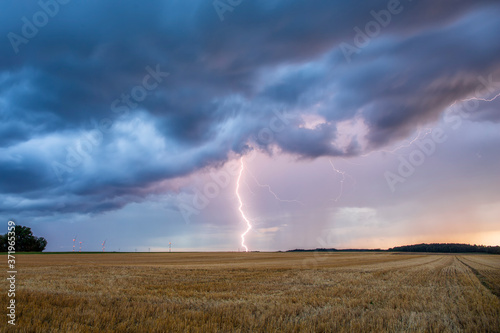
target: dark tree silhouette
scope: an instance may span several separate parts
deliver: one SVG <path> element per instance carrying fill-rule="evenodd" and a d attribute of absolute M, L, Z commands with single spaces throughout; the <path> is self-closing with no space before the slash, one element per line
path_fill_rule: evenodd
<path fill-rule="evenodd" d="M 19 225 L 15 225 L 15 252 L 40 252 L 44 250 L 47 244 L 47 240 L 42 237 L 37 237 L 32 234 L 31 228 Z M 0 236 L 0 252 L 7 252 L 9 244 L 8 243 L 8 233 Z"/>
<path fill-rule="evenodd" d="M 500 254 L 500 246 L 492 246 L 476 245 L 453 243 L 437 243 L 427 244 L 423 243 L 421 244 L 409 245 L 394 247 L 387 250 L 373 249 L 343 249 L 327 248 L 305 249 L 297 249 L 286 251 L 289 252 L 337 252 L 335 251 L 351 252 L 362 251 L 360 252 L 375 251 L 404 252 L 425 252 L 448 253 L 479 253 Z"/>
<path fill-rule="evenodd" d="M 453 243 L 436 243 L 428 244 L 422 243 L 424 244 L 409 245 L 396 247 L 389 249 L 389 251 L 406 252 L 429 252 L 452 253 L 475 253 L 473 252 L 496 254 L 500 254 L 500 246 L 492 246 L 476 245 Z"/>

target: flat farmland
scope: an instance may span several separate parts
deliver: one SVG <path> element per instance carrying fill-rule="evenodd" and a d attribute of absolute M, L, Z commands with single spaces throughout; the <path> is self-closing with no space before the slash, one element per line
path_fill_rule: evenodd
<path fill-rule="evenodd" d="M 369 253 L 326 253 L 296 252 L 291 253 L 115 253 L 24 254 L 16 256 L 17 275 L 16 286 L 16 327 L 8 326 L 5 317 L 0 328 L 1 332 L 359 332 L 363 331 L 470 332 L 500 332 L 500 255 L 464 255 Z M 0 297 L 4 310 L 9 300 L 4 288 Z M 1 288 L 8 287 L 5 281 Z"/>

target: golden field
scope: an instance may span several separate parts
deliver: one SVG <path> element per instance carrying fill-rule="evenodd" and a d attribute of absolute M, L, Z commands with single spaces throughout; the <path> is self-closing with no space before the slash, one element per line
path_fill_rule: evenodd
<path fill-rule="evenodd" d="M 8 326 L 5 317 L 0 327 L 0 332 L 362 332 L 366 331 L 379 332 L 500 332 L 500 255 L 456 255 L 372 253 L 296 253 L 114 253 L 88 254 L 82 253 L 17 255 L 16 327 Z M 0 298 L 3 305 L 9 302 L 4 288 Z M 2 288 L 8 287 L 5 281 Z"/>

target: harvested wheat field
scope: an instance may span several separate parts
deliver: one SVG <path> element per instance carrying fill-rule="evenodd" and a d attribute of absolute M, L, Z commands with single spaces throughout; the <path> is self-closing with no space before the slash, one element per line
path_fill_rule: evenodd
<path fill-rule="evenodd" d="M 305 253 L 131 253 L 18 255 L 17 260 L 17 318 L 15 330 L 3 320 L 1 332 L 283 332 L 360 332 L 364 331 L 469 332 L 500 332 L 500 256 L 488 255 L 461 255 L 369 253 Z M 2 292 L 2 305 L 7 303 L 6 293 Z"/>

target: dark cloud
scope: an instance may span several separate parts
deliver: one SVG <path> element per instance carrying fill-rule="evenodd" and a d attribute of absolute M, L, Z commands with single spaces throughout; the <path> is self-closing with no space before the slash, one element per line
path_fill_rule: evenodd
<path fill-rule="evenodd" d="M 340 43 L 354 44 L 355 27 L 363 28 L 374 18 L 371 12 L 385 10 L 390 2 L 380 0 L 368 2 L 322 1 L 244 1 L 221 21 L 210 1 L 126 2 L 73 1 L 60 6 L 56 15 L 15 52 L 7 36 L 11 31 L 22 36 L 23 16 L 30 20 L 42 8 L 36 3 L 9 2 L 0 17 L 0 35 L 4 36 L 0 50 L 0 129 L 2 210 L 9 211 L 12 196 L 24 196 L 23 210 L 47 213 L 54 210 L 96 212 L 114 209 L 146 197 L 157 182 L 189 174 L 206 167 L 223 163 L 232 152 L 245 153 L 250 142 L 257 148 L 270 152 L 275 147 L 304 159 L 325 156 L 350 156 L 381 147 L 406 136 L 420 126 L 435 120 L 454 101 L 471 97 L 477 89 L 479 76 L 500 75 L 500 46 L 498 42 L 500 5 L 495 1 L 400 1 L 401 11 L 347 62 Z M 342 148 L 336 143 L 339 137 L 338 122 L 361 117 L 367 126 L 368 148 L 357 142 L 362 133 L 357 133 Z M 309 115 L 321 116 L 325 122 L 310 127 L 305 119 Z M 498 113 L 484 111 L 478 119 L 495 120 Z M 287 117 L 280 119 L 276 112 Z"/>

